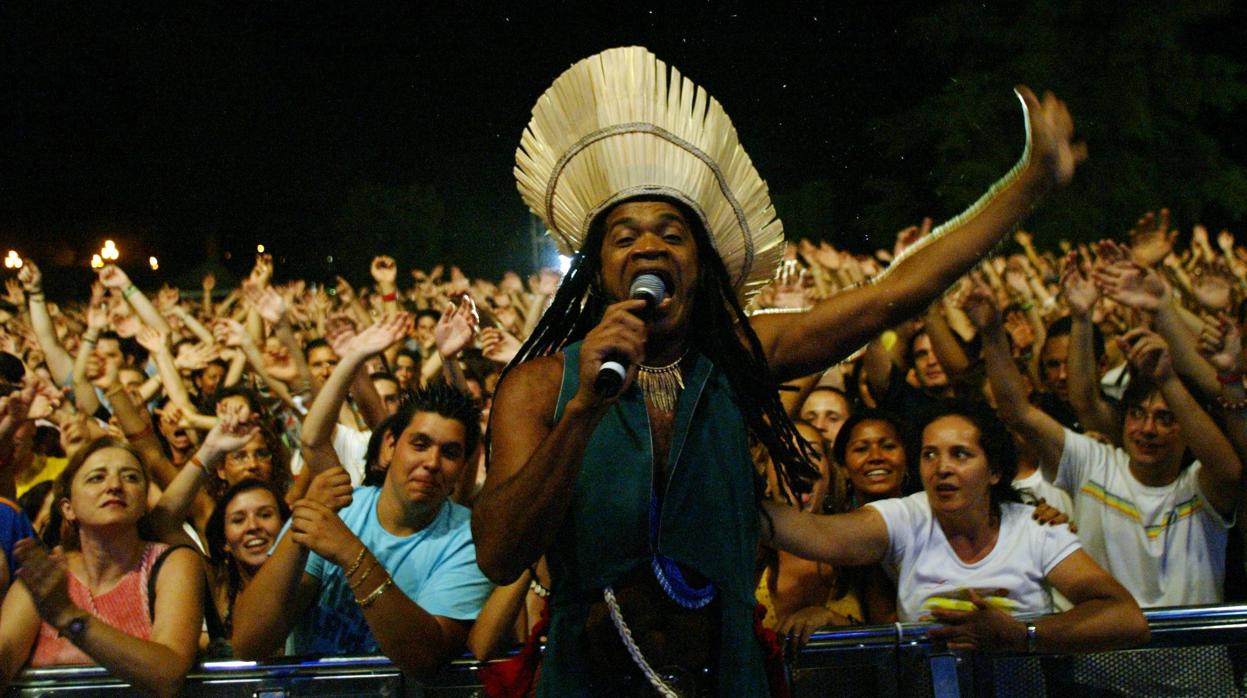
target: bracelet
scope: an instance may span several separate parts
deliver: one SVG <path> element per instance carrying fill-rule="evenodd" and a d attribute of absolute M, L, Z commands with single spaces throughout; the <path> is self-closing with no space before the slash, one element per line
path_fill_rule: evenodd
<path fill-rule="evenodd" d="M 134 443 L 145 438 L 153 433 L 153 428 L 149 422 L 141 431 L 131 434 L 126 434 L 125 437 L 128 442 Z"/>
<path fill-rule="evenodd" d="M 189 459 L 188 463 L 199 467 L 205 475 L 211 478 L 212 474 L 207 466 L 199 457 L 197 453 Z"/>
<path fill-rule="evenodd" d="M 1034 308 L 1034 303 L 1032 300 L 1028 300 L 1023 303 L 1019 304 L 1020 310 L 1024 311 L 1028 311 Z"/>
<path fill-rule="evenodd" d="M 1216 380 L 1222 385 L 1232 385 L 1237 383 L 1241 383 L 1244 375 L 1242 372 L 1237 372 L 1223 373 L 1218 371 L 1216 375 Z"/>
<path fill-rule="evenodd" d="M 86 335 L 83 335 L 81 342 L 86 345 L 91 346 L 95 345 L 98 341 L 98 336 L 94 337 L 90 337 Z"/>
<path fill-rule="evenodd" d="M 367 550 L 367 546 L 361 546 L 361 550 L 350 567 L 346 570 L 345 575 L 348 578 L 356 572 L 362 563 Z"/>
<path fill-rule="evenodd" d="M 397 301 L 397 291 L 391 291 L 390 293 L 382 295 L 382 300 L 388 302 Z"/>
<path fill-rule="evenodd" d="M 40 289 L 41 290 L 27 292 L 28 300 L 35 301 L 40 301 L 42 302 L 45 298 L 44 292 Z"/>
<path fill-rule="evenodd" d="M 535 577 L 530 582 L 529 589 L 540 598 L 544 599 L 548 598 L 550 594 L 550 590 L 539 582 Z"/>
<path fill-rule="evenodd" d="M 1026 624 L 1026 651 L 1031 654 L 1036 653 L 1038 649 L 1037 627 L 1034 621 L 1028 621 Z"/>
<path fill-rule="evenodd" d="M 140 292 L 136 285 L 130 284 L 123 292 L 123 298 L 127 300 L 131 298 L 134 294 Z"/>
<path fill-rule="evenodd" d="M 362 576 L 354 583 L 348 583 L 349 588 L 353 590 L 357 588 L 365 581 L 372 571 L 376 568 L 379 563 L 374 559 L 373 563 L 367 568 L 365 570 Z"/>
<path fill-rule="evenodd" d="M 380 585 L 366 597 L 364 599 L 354 598 L 361 609 L 366 609 L 370 606 L 394 584 L 393 578 L 387 575 L 387 580 Z"/>
<path fill-rule="evenodd" d="M 1228 400 L 1223 396 L 1218 395 L 1217 398 L 1217 402 L 1224 410 L 1232 412 L 1242 410 L 1247 408 L 1247 397 L 1236 400 Z"/>

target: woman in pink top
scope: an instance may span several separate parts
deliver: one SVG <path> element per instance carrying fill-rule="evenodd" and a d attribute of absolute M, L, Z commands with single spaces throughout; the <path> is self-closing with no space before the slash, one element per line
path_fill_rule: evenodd
<path fill-rule="evenodd" d="M 155 695 L 175 695 L 194 661 L 202 619 L 203 569 L 196 553 L 183 547 L 166 552 L 166 546 L 145 540 L 139 526 L 147 511 L 148 477 L 138 453 L 125 443 L 103 437 L 78 450 L 56 482 L 55 499 L 67 525 L 62 541 L 67 552 L 48 554 L 34 538 L 19 542 L 16 555 L 23 565 L 0 610 L 0 679 L 7 683 L 26 665 L 99 664 L 136 688 Z"/>

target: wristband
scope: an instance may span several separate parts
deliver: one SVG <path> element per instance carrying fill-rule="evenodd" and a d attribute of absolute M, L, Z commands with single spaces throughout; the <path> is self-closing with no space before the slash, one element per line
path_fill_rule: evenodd
<path fill-rule="evenodd" d="M 134 443 L 152 434 L 154 430 L 149 422 L 141 431 L 131 434 L 126 434 L 125 437 L 128 442 Z M 192 462 L 198 460 L 196 456 L 192 456 Z M 199 467 L 203 467 L 202 462 Z"/>
<path fill-rule="evenodd" d="M 98 341 L 98 337 L 91 337 L 84 335 L 82 338 L 82 343 L 91 346 L 95 345 Z"/>
<path fill-rule="evenodd" d="M 136 292 L 137 294 L 139 290 L 135 284 L 130 284 L 123 292 L 123 298 L 127 300 L 131 298 Z"/>
<path fill-rule="evenodd" d="M 392 302 L 397 300 L 397 291 L 392 291 L 381 296 L 384 302 Z"/>
<path fill-rule="evenodd" d="M 1236 383 L 1241 383 L 1244 375 L 1242 372 L 1237 372 L 1223 373 L 1218 371 L 1216 375 L 1216 380 L 1222 385 L 1232 385 Z"/>

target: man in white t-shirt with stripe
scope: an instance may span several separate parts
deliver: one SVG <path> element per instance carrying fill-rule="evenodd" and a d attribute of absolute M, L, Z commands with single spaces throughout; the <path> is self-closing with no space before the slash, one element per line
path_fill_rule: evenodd
<path fill-rule="evenodd" d="M 1124 335 L 1135 374 L 1123 397 L 1122 449 L 1110 446 L 1071 431 L 1028 402 L 1014 371 L 994 370 L 991 331 L 985 332 L 984 354 L 1001 418 L 1038 452 L 1046 478 L 1073 496 L 1079 538 L 1090 555 L 1132 592 L 1141 607 L 1210 604 L 1222 601 L 1227 533 L 1233 522 L 1242 465 L 1232 445 L 1173 372 L 1165 340 L 1143 327 Z M 1196 460 L 1188 465 L 1183 460 L 1188 446 Z"/>

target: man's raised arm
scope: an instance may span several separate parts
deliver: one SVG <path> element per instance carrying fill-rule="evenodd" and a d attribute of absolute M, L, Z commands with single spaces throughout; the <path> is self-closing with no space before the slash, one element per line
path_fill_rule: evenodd
<path fill-rule="evenodd" d="M 967 271 L 1024 217 L 1050 189 L 1067 183 L 1086 152 L 1084 145 L 1072 143 L 1073 122 L 1064 104 L 1049 92 L 1040 102 L 1030 90 L 1020 86 L 1017 92 L 1025 107 L 1028 137 L 1027 149 L 1018 165 L 968 211 L 946 223 L 895 261 L 886 273 L 871 285 L 840 293 L 817 304 L 810 312 L 797 315 L 766 315 L 753 318 L 752 325 L 761 342 L 776 380 L 785 380 L 820 370 L 860 347 L 884 329 L 918 313 L 941 292 Z"/>

